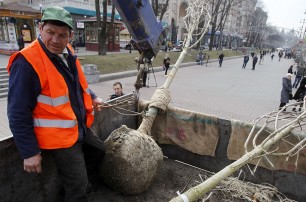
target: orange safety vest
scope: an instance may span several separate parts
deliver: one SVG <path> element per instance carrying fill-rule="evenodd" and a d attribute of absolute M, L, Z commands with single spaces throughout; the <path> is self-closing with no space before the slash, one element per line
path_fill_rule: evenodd
<path fill-rule="evenodd" d="M 10 57 L 9 63 L 7 67 L 8 72 L 10 73 L 10 67 L 16 56 L 21 53 L 32 66 L 36 72 L 39 78 L 41 86 L 41 90 L 40 94 L 37 98 L 37 103 L 33 111 L 33 115 L 34 131 L 40 148 L 45 149 L 49 149 L 66 148 L 71 146 L 78 140 L 78 125 L 77 120 L 70 103 L 68 88 L 62 75 L 57 70 L 44 51 L 37 40 L 36 40 L 26 48 L 21 51 L 16 53 Z M 86 126 L 89 128 L 93 122 L 94 118 L 93 112 L 92 101 L 89 88 L 79 62 L 77 59 L 76 64 L 79 77 L 79 81 L 83 90 L 83 99 L 86 112 Z"/>

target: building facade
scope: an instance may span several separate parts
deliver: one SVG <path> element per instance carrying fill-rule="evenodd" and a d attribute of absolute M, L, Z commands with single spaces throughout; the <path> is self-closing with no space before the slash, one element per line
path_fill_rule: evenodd
<path fill-rule="evenodd" d="M 73 19 L 74 25 L 74 39 L 76 46 L 85 47 L 83 46 L 90 47 L 97 47 L 91 43 L 98 43 L 92 41 L 96 38 L 91 35 L 86 35 L 86 28 L 93 23 L 88 23 L 87 19 L 91 19 L 88 21 L 92 21 L 92 17 L 96 17 L 96 11 L 95 0 L 18 0 L 19 4 L 25 5 L 37 10 L 41 15 L 45 9 L 50 6 L 58 6 L 64 8 L 71 13 Z M 116 45 L 107 45 L 107 47 L 113 47 L 109 51 L 119 51 L 119 41 L 116 40 Z M 108 0 L 107 15 L 110 16 L 111 11 L 112 7 L 111 0 Z M 116 30 L 111 32 L 115 34 L 117 40 L 117 25 L 113 28 Z M 101 15 L 103 10 L 102 1 L 99 1 L 100 5 Z M 16 0 L 4 0 L 5 3 L 16 2 Z M 117 14 L 115 14 L 115 19 L 120 19 L 120 16 Z M 98 30 L 97 26 L 91 28 L 91 30 L 94 28 Z M 86 46 L 87 43 L 91 45 Z M 84 25 L 87 24 L 87 26 Z"/>
<path fill-rule="evenodd" d="M 226 19 L 224 26 L 222 30 L 217 30 L 215 34 L 215 40 L 213 43 L 216 45 L 221 42 L 223 46 L 229 47 L 233 47 L 244 46 L 243 41 L 247 40 L 247 36 L 253 19 L 253 15 L 255 11 L 258 0 L 248 0 L 242 1 L 238 0 L 234 1 Z M 184 25 L 183 18 L 186 14 L 186 9 L 188 6 L 188 0 L 169 0 L 168 10 L 164 15 L 162 20 L 168 24 L 168 35 L 167 40 L 174 42 L 184 40 L 184 35 L 186 32 Z M 202 44 L 208 44 L 210 43 L 209 39 L 210 31 L 208 30 L 207 34 L 203 39 Z M 161 1 L 163 4 L 165 0 Z"/>
<path fill-rule="evenodd" d="M 0 54 L 13 54 L 19 50 L 17 43 L 17 39 L 22 33 L 24 36 L 24 40 L 26 46 L 28 44 L 37 38 L 39 30 L 38 29 L 38 23 L 41 18 L 41 12 L 28 6 L 16 2 L 10 3 L 1 2 L 0 7 Z"/>

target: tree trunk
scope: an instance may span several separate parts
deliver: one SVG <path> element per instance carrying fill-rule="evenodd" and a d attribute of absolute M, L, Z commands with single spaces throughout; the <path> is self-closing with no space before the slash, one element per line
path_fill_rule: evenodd
<path fill-rule="evenodd" d="M 116 30 L 114 24 L 115 11 L 115 7 L 113 4 L 112 9 L 111 18 L 111 22 L 109 31 L 108 35 L 109 37 L 112 36 L 110 41 L 112 44 L 112 50 L 116 49 L 115 48 L 116 36 Z"/>
<path fill-rule="evenodd" d="M 101 49 L 102 45 L 101 46 L 102 42 L 102 39 L 100 34 L 101 28 L 101 17 L 100 6 L 100 2 L 99 0 L 95 0 L 96 14 L 97 22 L 98 38 L 98 55 L 101 55 L 102 53 Z"/>
<path fill-rule="evenodd" d="M 190 189 L 183 194 L 183 196 L 187 197 L 189 202 L 190 201 L 195 201 L 204 197 L 204 195 L 210 191 L 223 180 L 227 177 L 231 175 L 245 165 L 251 161 L 255 158 L 257 158 L 263 154 L 265 150 L 266 152 L 272 145 L 276 143 L 289 133 L 293 128 L 294 127 L 289 126 L 289 127 L 278 133 L 275 137 L 271 138 L 266 142 L 257 146 L 251 151 L 242 156 L 242 157 L 226 167 L 202 183 Z M 174 198 L 169 202 L 183 202 L 186 200 L 183 200 L 182 196 L 179 196 Z"/>
<path fill-rule="evenodd" d="M 166 0 L 165 4 L 162 6 L 159 19 L 160 23 L 162 20 L 164 15 L 168 8 L 169 2 L 169 0 Z"/>
<path fill-rule="evenodd" d="M 106 51 L 107 49 L 106 45 L 107 39 L 107 34 L 106 30 L 107 32 L 106 26 L 107 28 L 107 0 L 103 0 L 103 16 L 102 29 L 100 34 L 99 34 L 101 38 L 101 44 L 99 52 L 101 51 L 101 55 L 106 55 Z"/>

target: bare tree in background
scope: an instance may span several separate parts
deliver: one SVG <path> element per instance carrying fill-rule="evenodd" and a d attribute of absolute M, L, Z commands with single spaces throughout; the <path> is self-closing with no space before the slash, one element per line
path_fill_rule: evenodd
<path fill-rule="evenodd" d="M 103 15 L 102 28 L 101 25 L 101 17 L 100 6 L 100 2 L 99 0 L 95 0 L 96 14 L 97 20 L 98 38 L 98 55 L 106 55 L 106 51 L 107 47 L 106 48 L 107 35 L 106 31 L 107 21 L 107 0 L 103 0 L 102 2 L 103 6 Z"/>
<path fill-rule="evenodd" d="M 248 42 L 249 45 L 252 46 L 260 48 L 261 43 L 263 34 L 263 32 L 266 28 L 266 24 L 267 14 L 264 10 L 263 12 L 263 6 L 262 8 L 261 3 L 259 3 L 256 8 L 256 9 L 251 18 L 250 29 L 247 36 Z"/>
<path fill-rule="evenodd" d="M 115 6 L 113 5 L 112 4 L 111 20 L 109 28 L 107 34 L 107 38 L 110 40 L 108 40 L 111 45 L 112 45 L 112 50 L 114 50 L 115 46 L 116 34 L 116 30 L 114 25 L 115 15 Z"/>
<path fill-rule="evenodd" d="M 152 7 L 155 14 L 155 16 L 159 16 L 159 21 L 162 21 L 164 15 L 168 8 L 169 4 L 169 0 L 156 0 L 152 0 Z M 165 3 L 163 2 L 165 1 Z M 160 3 L 161 2 L 163 3 Z"/>
<path fill-rule="evenodd" d="M 209 6 L 207 1 L 199 0 L 190 0 L 188 8 L 186 10 L 186 14 L 184 18 L 183 18 L 185 26 L 187 32 L 184 37 L 185 37 L 183 44 L 183 49 L 179 57 L 173 67 L 167 79 L 161 88 L 164 90 L 168 90 L 182 62 L 188 51 L 195 47 L 202 39 L 207 31 L 211 20 L 211 15 L 209 12 Z M 156 107 L 149 105 L 149 108 L 144 119 L 139 127 L 138 131 L 139 131 L 145 134 L 149 134 L 154 120 L 157 114 L 158 110 Z M 194 38 L 199 38 L 196 42 L 191 45 L 191 40 Z M 157 90 L 155 93 L 159 93 Z M 169 101 L 171 99 L 165 99 Z M 199 30 L 199 32 L 195 31 Z M 156 96 L 159 97 L 161 96 Z"/>
<path fill-rule="evenodd" d="M 221 31 L 223 30 L 229 13 L 234 5 L 235 5 L 243 2 L 247 0 L 212 0 L 210 3 L 211 10 L 212 16 L 211 28 L 210 33 L 210 38 L 209 51 L 210 49 L 211 51 L 215 44 L 214 42 L 215 40 L 215 34 L 218 30 Z"/>
<path fill-rule="evenodd" d="M 195 201 L 202 198 L 222 181 L 252 161 L 256 165 L 254 169 L 249 171 L 254 174 L 261 161 L 264 161 L 273 168 L 274 164 L 271 158 L 278 158 L 282 157 L 286 158 L 279 161 L 286 161 L 290 158 L 295 158 L 295 165 L 297 169 L 300 152 L 305 152 L 306 142 L 306 111 L 299 113 L 284 113 L 285 109 L 293 107 L 297 107 L 302 103 L 295 103 L 285 106 L 280 110 L 274 111 L 257 118 L 253 122 L 253 126 L 244 145 L 245 150 L 245 154 L 240 158 L 200 184 L 188 190 L 184 193 L 173 199 L 169 202 L 181 202 L 186 201 L 186 197 L 190 201 Z M 281 143 L 287 146 L 280 147 Z"/>

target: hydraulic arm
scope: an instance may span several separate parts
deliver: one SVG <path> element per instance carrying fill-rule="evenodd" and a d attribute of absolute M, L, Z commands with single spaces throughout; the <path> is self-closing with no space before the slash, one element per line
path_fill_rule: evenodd
<path fill-rule="evenodd" d="M 132 42 L 134 46 L 139 52 L 142 56 L 142 57 L 150 60 L 153 57 L 155 57 L 159 50 L 161 44 L 165 38 L 166 34 L 161 23 L 156 20 L 156 17 L 150 4 L 149 0 L 113 0 L 113 3 L 120 15 L 132 37 Z"/>

